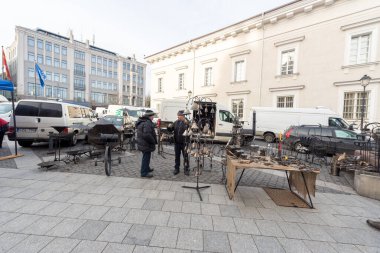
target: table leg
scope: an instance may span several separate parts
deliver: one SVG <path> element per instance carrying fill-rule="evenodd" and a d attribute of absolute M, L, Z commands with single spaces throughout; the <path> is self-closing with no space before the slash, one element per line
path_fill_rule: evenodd
<path fill-rule="evenodd" d="M 226 176 L 227 178 L 226 183 L 227 181 L 226 187 L 229 197 L 232 200 L 234 198 L 235 192 L 236 182 L 235 184 L 236 172 L 236 167 L 231 164 L 230 159 L 227 159 L 227 176 Z"/>

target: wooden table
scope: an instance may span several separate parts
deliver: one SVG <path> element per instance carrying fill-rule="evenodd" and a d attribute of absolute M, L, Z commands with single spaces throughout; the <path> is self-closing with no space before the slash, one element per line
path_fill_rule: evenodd
<path fill-rule="evenodd" d="M 238 159 L 234 159 L 230 156 L 227 156 L 227 162 L 226 189 L 228 193 L 230 199 L 233 199 L 237 188 L 244 173 L 245 169 L 255 169 L 274 170 L 285 171 L 290 191 L 297 196 L 306 203 L 309 207 L 313 208 L 313 204 L 310 195 L 311 194 L 315 197 L 316 181 L 316 177 L 318 173 L 319 175 L 319 170 L 306 170 L 304 171 L 292 166 L 272 165 L 265 165 L 262 163 L 250 162 L 252 163 L 240 163 Z M 243 169 L 237 182 L 236 181 L 236 171 L 239 169 Z M 308 203 L 305 198 L 307 194 L 309 201 Z M 298 193 L 293 190 L 294 188 Z"/>

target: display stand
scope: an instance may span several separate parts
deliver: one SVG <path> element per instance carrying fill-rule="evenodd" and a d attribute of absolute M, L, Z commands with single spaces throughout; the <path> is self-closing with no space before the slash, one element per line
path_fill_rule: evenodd
<path fill-rule="evenodd" d="M 187 139 L 186 150 L 187 154 L 192 156 L 196 159 L 197 163 L 197 167 L 195 169 L 196 182 L 196 186 L 182 186 L 183 188 L 194 189 L 196 190 L 198 194 L 201 201 L 203 201 L 200 190 L 205 189 L 211 186 L 199 186 L 199 176 L 201 175 L 204 164 L 204 157 L 211 155 L 211 149 L 207 147 L 208 139 L 213 138 L 215 130 L 215 121 L 216 103 L 212 102 L 209 98 L 204 98 L 196 96 L 197 97 L 190 98 L 186 106 L 191 106 L 191 110 L 193 111 L 189 129 L 185 131 L 184 135 L 189 137 Z M 188 107 L 185 113 L 190 114 Z M 202 158 L 202 164 L 200 163 Z"/>
<path fill-rule="evenodd" d="M 58 160 L 56 157 L 57 149 L 55 149 L 55 157 L 54 161 L 61 161 L 60 159 L 61 143 L 61 134 L 65 128 L 68 128 L 65 126 L 52 126 L 52 128 L 54 128 L 58 133 Z"/>

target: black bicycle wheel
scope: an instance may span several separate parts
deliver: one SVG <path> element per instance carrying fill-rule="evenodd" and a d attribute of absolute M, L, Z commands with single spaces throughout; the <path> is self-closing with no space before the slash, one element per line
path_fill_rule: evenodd
<path fill-rule="evenodd" d="M 108 146 L 106 146 L 105 151 L 104 160 L 105 168 L 105 172 L 107 176 L 110 176 L 111 174 L 111 165 L 112 167 L 111 158 L 111 148 Z"/>

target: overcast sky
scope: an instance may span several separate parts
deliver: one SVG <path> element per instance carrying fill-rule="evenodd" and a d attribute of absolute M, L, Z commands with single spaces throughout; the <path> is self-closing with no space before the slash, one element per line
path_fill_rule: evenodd
<path fill-rule="evenodd" d="M 69 29 L 73 30 L 75 39 L 84 41 L 88 38 L 91 42 L 94 33 L 95 37 L 95 45 L 102 48 L 118 53 L 124 56 L 131 56 L 135 54 L 138 60 L 143 61 L 144 57 L 199 36 L 213 31 L 289 2 L 289 0 L 163 0 L 34 0 L 9 0 L 1 2 L 0 45 L 6 47 L 10 45 L 14 38 L 14 27 L 18 25 L 34 29 L 38 27 L 67 37 Z"/>

